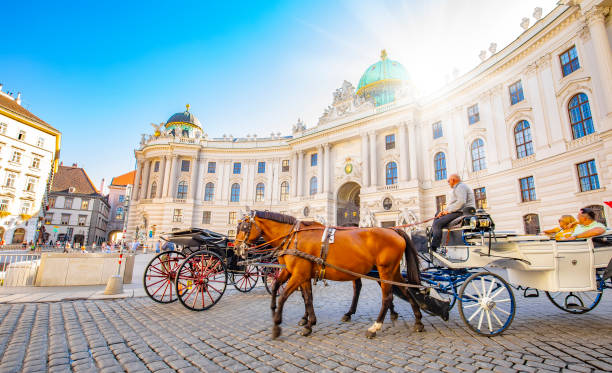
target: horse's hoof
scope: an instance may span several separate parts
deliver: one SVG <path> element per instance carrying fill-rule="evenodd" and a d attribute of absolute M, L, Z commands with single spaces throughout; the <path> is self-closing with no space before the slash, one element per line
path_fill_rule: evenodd
<path fill-rule="evenodd" d="M 422 324 L 415 324 L 414 329 L 415 332 L 423 332 L 424 330 L 424 325 Z"/>
<path fill-rule="evenodd" d="M 306 325 L 308 321 L 307 320 L 306 318 L 302 318 L 298 323 L 298 326 L 302 326 Z"/>
<path fill-rule="evenodd" d="M 300 335 L 304 336 L 308 336 L 312 333 L 312 329 L 307 327 L 305 327 L 300 331 Z"/>
<path fill-rule="evenodd" d="M 275 339 L 281 335 L 281 327 L 276 325 L 273 328 L 272 334 L 272 338 Z"/>
<path fill-rule="evenodd" d="M 391 313 L 390 318 L 392 321 L 396 321 L 397 320 L 399 315 L 397 314 L 399 313 Z"/>
<path fill-rule="evenodd" d="M 350 314 L 347 314 L 343 315 L 343 316 L 341 320 L 342 322 L 346 322 L 351 321 L 351 316 Z"/>
<path fill-rule="evenodd" d="M 370 339 L 372 339 L 376 337 L 376 332 L 373 332 L 368 330 L 367 332 L 366 330 L 366 337 Z"/>

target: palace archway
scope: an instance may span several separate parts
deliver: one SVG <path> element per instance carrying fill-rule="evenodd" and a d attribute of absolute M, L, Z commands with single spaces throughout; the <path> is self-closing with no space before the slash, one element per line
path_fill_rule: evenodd
<path fill-rule="evenodd" d="M 337 194 L 337 226 L 358 226 L 360 217 L 359 215 L 360 207 L 360 185 L 354 182 L 347 182 L 340 187 Z"/>

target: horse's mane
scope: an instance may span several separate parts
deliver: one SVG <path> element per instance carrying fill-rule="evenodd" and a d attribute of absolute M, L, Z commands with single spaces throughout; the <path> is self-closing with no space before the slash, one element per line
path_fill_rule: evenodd
<path fill-rule="evenodd" d="M 280 223 L 293 225 L 296 223 L 297 219 L 292 216 L 287 215 L 275 212 L 267 211 L 255 210 L 255 216 L 264 219 L 274 221 Z M 306 226 L 321 225 L 320 223 L 313 221 L 303 221 L 300 223 Z"/>

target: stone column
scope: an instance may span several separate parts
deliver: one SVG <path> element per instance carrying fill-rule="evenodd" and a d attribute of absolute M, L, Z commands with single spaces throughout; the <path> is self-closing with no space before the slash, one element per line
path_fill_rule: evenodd
<path fill-rule="evenodd" d="M 192 199 L 196 199 L 199 196 L 198 191 L 199 186 L 198 180 L 200 171 L 200 167 L 199 150 L 196 157 L 191 160 L 191 168 L 192 166 L 190 178 L 189 192 L 188 196 Z"/>
<path fill-rule="evenodd" d="M 225 172 L 225 160 L 216 160 L 216 172 L 218 176 L 215 186 L 215 193 L 214 200 L 218 201 L 222 201 L 225 196 L 225 185 L 227 182 L 225 181 L 228 177 Z"/>
<path fill-rule="evenodd" d="M 254 177 L 255 179 L 255 167 L 254 162 L 256 161 L 251 160 L 247 160 L 242 162 L 245 167 L 240 171 L 243 175 L 243 181 L 242 188 L 245 189 L 243 194 L 245 203 L 250 205 L 254 202 L 255 186 Z"/>
<path fill-rule="evenodd" d="M 324 146 L 324 155 L 325 153 L 324 162 L 324 167 L 325 165 L 324 173 L 324 182 L 323 189 L 324 193 L 329 193 L 330 191 L 332 174 L 331 169 L 332 171 L 331 162 L 331 156 L 330 154 L 331 150 L 331 146 L 328 142 Z"/>
<path fill-rule="evenodd" d="M 159 181 L 156 193 L 157 195 L 151 198 L 160 198 L 163 196 L 164 182 L 165 184 L 167 178 L 165 174 L 166 168 L 166 164 L 168 157 L 164 156 L 160 158 L 160 174 Z"/>
<path fill-rule="evenodd" d="M 399 159 L 399 181 L 408 181 L 408 156 L 407 158 L 408 151 L 406 141 L 406 124 L 403 122 L 397 126 L 398 141 L 399 151 L 400 156 Z"/>
<path fill-rule="evenodd" d="M 595 6 L 585 12 L 588 27 L 591 35 L 593 48 L 594 50 L 597 69 L 599 73 L 600 88 L 603 92 L 603 100 L 600 100 L 600 104 L 603 110 L 604 117 L 609 116 L 612 112 L 612 53 L 608 39 L 605 22 L 605 17 L 608 13 L 609 9 Z"/>
<path fill-rule="evenodd" d="M 172 157 L 171 164 L 171 168 L 170 177 L 168 181 L 168 189 L 166 193 L 166 196 L 171 198 L 175 198 L 176 194 L 177 177 L 179 165 L 179 159 L 177 155 L 173 155 Z"/>
<path fill-rule="evenodd" d="M 369 170 L 369 157 L 368 136 L 365 132 L 361 136 L 361 157 L 362 187 L 369 187 L 370 183 Z"/>
<path fill-rule="evenodd" d="M 304 151 L 300 150 L 298 153 L 297 177 L 297 197 L 301 197 L 303 196 L 304 178 Z"/>
<path fill-rule="evenodd" d="M 290 189 L 290 193 L 291 197 L 296 197 L 297 195 L 297 172 L 298 160 L 297 153 L 293 153 L 291 156 L 290 164 L 291 178 Z"/>
<path fill-rule="evenodd" d="M 151 169 L 152 161 L 149 160 L 145 161 L 143 176 L 142 186 L 140 194 L 142 200 L 148 198 L 149 194 L 148 195 L 149 189 L 149 184 Z"/>
<path fill-rule="evenodd" d="M 203 187 L 202 177 L 205 171 L 205 159 L 202 155 L 198 162 L 198 167 L 197 169 L 198 173 L 195 179 L 196 185 L 195 191 L 195 195 L 194 200 L 195 198 L 198 202 L 199 201 L 203 200 L 203 194 L 202 190 L 204 186 Z"/>
<path fill-rule="evenodd" d="M 325 158 L 324 149 L 322 145 L 319 145 L 317 148 L 318 155 L 317 174 L 317 192 L 319 193 L 323 193 L 324 191 L 324 170 Z"/>
<path fill-rule="evenodd" d="M 272 203 L 275 199 L 273 193 L 277 185 L 279 158 L 275 158 L 268 161 L 266 165 L 266 173 L 267 175 L 265 188 L 264 193 L 264 199 L 268 205 Z"/>
<path fill-rule="evenodd" d="M 140 180 L 142 172 L 143 161 L 141 160 L 137 160 L 137 165 L 135 179 L 134 178 L 134 183 L 132 195 L 133 195 L 132 199 L 133 201 L 137 201 L 139 200 L 140 184 Z"/>
<path fill-rule="evenodd" d="M 220 179 L 223 186 L 222 198 L 225 198 L 228 202 L 230 198 L 231 176 L 231 161 L 227 160 L 223 160 L 222 163 L 224 170 L 224 172 L 223 179 Z"/>
<path fill-rule="evenodd" d="M 408 134 L 409 150 L 408 148 L 409 156 L 409 180 L 414 180 L 418 178 L 417 167 L 417 161 L 416 140 L 416 136 L 415 125 L 412 123 L 408 125 Z"/>
<path fill-rule="evenodd" d="M 368 133 L 369 137 L 370 153 L 370 186 L 376 187 L 378 185 L 377 174 L 377 169 L 376 136 L 376 132 L 372 131 Z"/>

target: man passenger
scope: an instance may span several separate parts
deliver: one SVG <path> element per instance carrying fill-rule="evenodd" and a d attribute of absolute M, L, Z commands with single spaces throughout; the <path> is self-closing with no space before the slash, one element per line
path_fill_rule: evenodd
<path fill-rule="evenodd" d="M 575 227 L 573 232 L 571 236 L 566 239 L 571 240 L 579 239 L 588 238 L 596 236 L 603 234 L 606 230 L 606 226 L 596 221 L 595 218 L 596 216 L 594 211 L 590 208 L 582 208 L 577 216 L 578 222 L 579 224 Z"/>
<path fill-rule="evenodd" d="M 440 245 L 442 237 L 442 230 L 452 221 L 458 217 L 463 215 L 463 209 L 466 207 L 471 207 L 475 208 L 475 199 L 474 194 L 471 188 L 462 182 L 458 174 L 451 174 L 448 179 L 448 183 L 452 189 L 450 201 L 445 210 L 438 212 L 432 226 L 433 235 L 431 245 L 432 250 L 437 251 Z"/>

